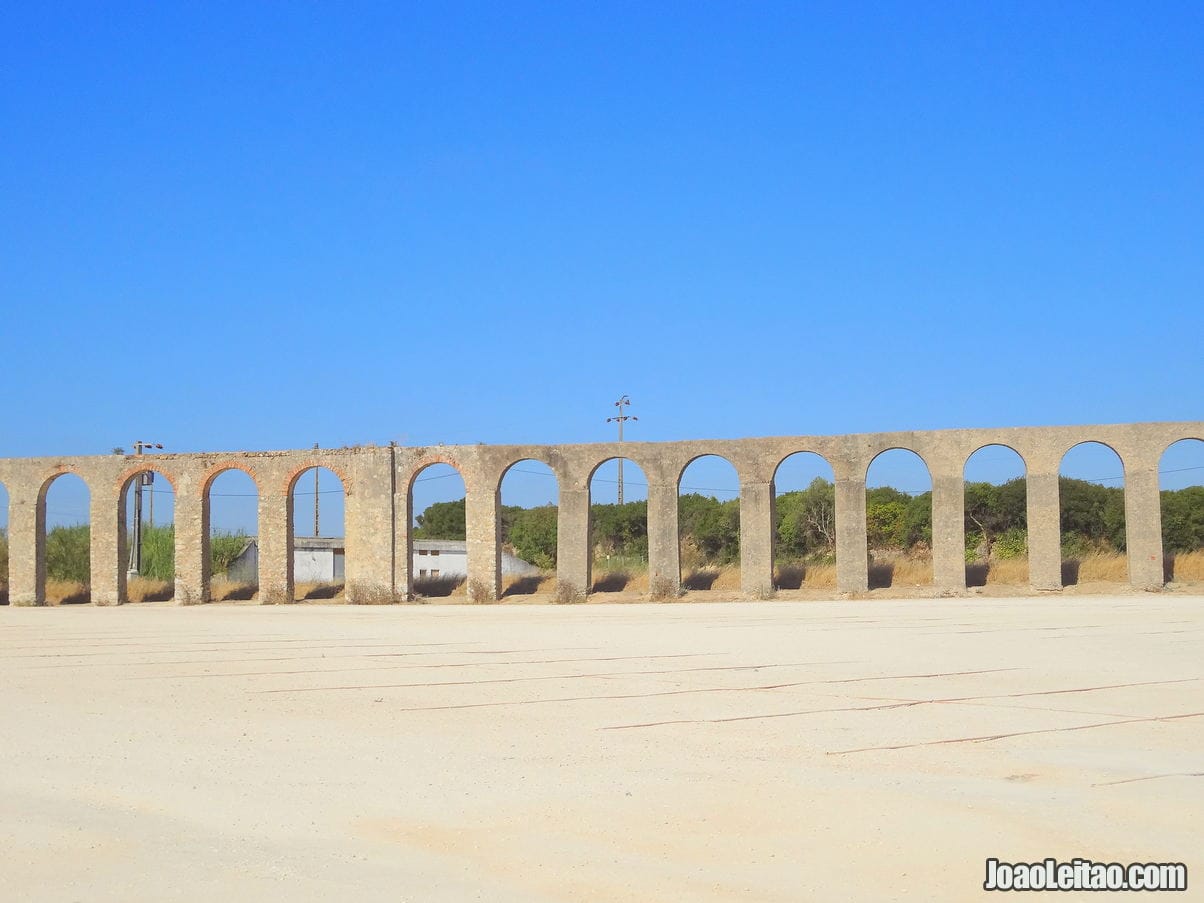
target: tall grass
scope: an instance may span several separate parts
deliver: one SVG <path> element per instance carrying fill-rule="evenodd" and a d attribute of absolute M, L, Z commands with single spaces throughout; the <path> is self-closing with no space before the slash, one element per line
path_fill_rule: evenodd
<path fill-rule="evenodd" d="M 142 526 L 142 552 L 140 576 L 152 581 L 165 582 L 174 581 L 174 525 L 160 526 Z"/>
<path fill-rule="evenodd" d="M 88 524 L 68 526 L 56 526 L 47 532 L 45 549 L 47 577 L 53 580 L 82 584 L 86 586 L 90 583 L 90 529 Z"/>
<path fill-rule="evenodd" d="M 239 554 L 245 546 L 249 538 L 246 533 L 239 531 L 234 532 L 218 530 L 213 532 L 210 538 L 210 547 L 211 569 L 213 574 L 222 574 L 226 573 L 230 565 Z"/>

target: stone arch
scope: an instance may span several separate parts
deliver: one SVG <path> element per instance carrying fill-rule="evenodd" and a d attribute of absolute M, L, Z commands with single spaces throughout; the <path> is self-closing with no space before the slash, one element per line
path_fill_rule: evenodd
<path fill-rule="evenodd" d="M 409 585 L 406 592 L 423 596 L 440 597 L 463 594 L 467 591 L 468 571 L 468 502 L 469 484 L 464 464 L 442 454 L 425 455 L 414 465 L 407 482 L 406 496 L 405 547 L 404 552 Z M 416 538 L 417 518 L 427 515 L 433 505 L 442 505 L 444 523 L 434 528 L 445 536 Z M 431 490 L 421 512 L 416 511 L 416 486 L 421 482 L 450 479 L 457 478 L 460 490 L 456 499 L 455 482 L 437 487 L 445 491 Z M 448 472 L 422 477 L 430 468 L 447 468 Z"/>
<path fill-rule="evenodd" d="M 898 444 L 879 449 L 868 462 L 865 469 L 866 501 L 866 542 L 868 558 L 868 584 L 871 589 L 904 585 L 924 585 L 933 583 L 933 477 L 930 465 L 922 452 L 906 445 Z M 880 464 L 877 478 L 872 476 L 876 464 Z M 889 459 L 885 457 L 897 452 L 904 454 Z M 919 485 L 922 481 L 928 484 L 927 490 Z M 922 471 L 914 469 L 917 461 Z"/>
<path fill-rule="evenodd" d="M 292 494 L 300 477 L 308 471 L 315 469 L 325 469 L 336 476 L 346 492 L 351 492 L 352 484 L 348 474 L 342 466 L 334 462 L 318 458 L 312 458 L 302 464 L 291 467 L 287 473 L 285 483 L 285 495 Z"/>
<path fill-rule="evenodd" d="M 805 582 L 809 587 L 836 588 L 835 560 L 837 544 L 835 509 L 835 471 L 827 456 L 807 448 L 789 452 L 777 459 L 771 475 L 770 549 L 774 589 L 801 589 Z M 782 484 L 791 487 L 783 493 Z"/>
<path fill-rule="evenodd" d="M 625 455 L 610 455 L 594 463 L 589 469 L 585 484 L 588 509 L 586 535 L 585 575 L 587 591 L 608 593 L 646 590 L 649 559 L 648 478 L 644 466 L 634 459 Z M 617 494 L 617 467 L 615 477 L 611 477 L 606 465 L 620 461 L 636 467 L 639 479 L 631 480 L 632 474 L 624 468 L 625 491 L 624 506 L 619 508 Z M 594 571 L 595 558 L 600 572 L 595 579 Z M 638 498 L 631 499 L 633 487 Z M 606 501 L 596 501 L 599 496 Z"/>
<path fill-rule="evenodd" d="M 1062 551 L 1062 582 L 1064 586 L 1085 582 L 1124 582 L 1128 580 L 1126 494 L 1128 470 L 1124 456 L 1110 443 L 1091 437 L 1074 443 L 1063 452 L 1059 460 L 1058 475 L 1059 526 Z M 1068 458 L 1071 470 L 1075 475 L 1067 474 Z"/>
<path fill-rule="evenodd" d="M 202 593 L 205 600 L 227 601 L 251 598 L 259 589 L 258 558 L 259 503 L 262 491 L 258 476 L 253 468 L 238 460 L 223 460 L 207 468 L 201 480 L 201 567 Z M 213 498 L 224 494 L 215 492 L 215 488 L 226 474 L 242 474 L 253 490 L 253 502 L 241 519 L 252 521 L 255 525 L 245 539 L 240 539 L 238 531 L 231 527 L 220 528 L 216 534 L 213 522 Z M 226 579 L 222 580 L 215 572 L 215 536 L 220 560 L 227 566 L 221 569 Z M 221 503 L 219 510 L 229 506 Z"/>
<path fill-rule="evenodd" d="M 344 469 L 319 456 L 315 456 L 289 469 L 286 482 L 287 527 L 289 551 L 287 562 L 289 576 L 288 583 L 294 589 L 294 599 L 329 599 L 340 595 L 344 590 L 348 555 L 346 499 L 353 489 Z M 314 489 L 301 489 L 301 479 L 312 472 L 314 479 Z M 312 521 L 310 509 L 300 512 L 301 499 L 313 496 Z M 331 477 L 338 487 L 331 485 Z"/>
<path fill-rule="evenodd" d="M 1027 538 L 1028 465 L 1022 453 L 1004 441 L 979 444 L 966 458 L 963 464 L 963 516 L 966 541 L 966 586 L 981 586 L 990 583 L 1025 585 L 1029 582 Z M 1019 474 L 1014 473 L 1018 462 Z"/>
<path fill-rule="evenodd" d="M 502 471 L 497 484 L 501 540 L 497 545 L 497 566 L 503 596 L 531 594 L 542 589 L 545 573 L 557 567 L 559 537 L 559 495 L 561 479 L 552 464 L 538 457 L 525 457 L 508 463 Z M 522 469 L 522 464 L 539 465 L 547 470 Z M 511 504 L 507 503 L 507 493 L 511 493 Z M 506 486 L 508 477 L 512 488 Z"/>
<path fill-rule="evenodd" d="M 712 590 L 736 590 L 741 587 L 739 578 L 741 526 L 740 497 L 742 485 L 741 475 L 735 463 L 726 456 L 718 453 L 703 452 L 693 455 L 681 468 L 677 476 L 679 575 L 682 587 L 689 591 Z M 686 476 L 690 468 L 709 458 L 714 459 L 694 482 L 714 484 L 690 486 L 686 485 Z M 735 485 L 717 485 L 729 481 L 728 470 L 735 479 Z"/>
<path fill-rule="evenodd" d="M 118 532 L 119 601 L 165 601 L 174 597 L 175 581 L 175 538 L 174 515 L 179 475 L 148 457 L 125 468 L 117 478 Z M 170 487 L 172 527 L 168 530 L 161 529 L 161 524 L 155 524 L 155 495 L 163 491 L 155 488 L 155 477 L 162 477 Z M 161 505 L 159 519 L 164 516 Z"/>
<path fill-rule="evenodd" d="M 1185 583 L 1204 581 L 1204 436 L 1189 436 L 1174 441 L 1163 448 L 1158 459 L 1161 532 L 1163 554 L 1163 578 L 1165 582 Z"/>
<path fill-rule="evenodd" d="M 466 493 L 471 487 L 470 478 L 475 472 L 472 468 L 466 467 L 464 463 L 456 459 L 452 456 L 439 453 L 428 453 L 411 463 L 407 486 L 407 491 L 411 491 L 420 473 L 433 465 L 440 464 L 446 465 L 459 473 L 465 487 Z"/>
<path fill-rule="evenodd" d="M 205 471 L 201 481 L 201 493 L 203 497 L 208 494 L 214 481 L 223 474 L 232 471 L 239 471 L 247 475 L 255 485 L 257 492 L 261 491 L 260 477 L 254 468 L 242 462 L 235 460 L 224 460 L 208 467 Z"/>
<path fill-rule="evenodd" d="M 40 604 L 58 604 L 72 602 L 87 602 L 91 600 L 92 549 L 93 545 L 91 507 L 94 489 L 83 473 L 70 466 L 59 466 L 46 476 L 39 485 L 36 500 L 35 525 L 35 603 Z M 74 501 L 68 517 L 65 511 L 55 511 L 49 504 L 52 487 L 64 477 L 73 478 L 83 490 L 83 497 Z M 55 582 L 53 595 L 48 593 L 48 583 L 52 578 Z M 65 521 L 50 528 L 51 520 Z"/>

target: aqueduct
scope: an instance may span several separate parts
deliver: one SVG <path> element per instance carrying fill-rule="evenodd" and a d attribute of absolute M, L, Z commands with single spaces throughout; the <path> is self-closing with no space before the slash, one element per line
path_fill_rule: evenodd
<path fill-rule="evenodd" d="M 741 588 L 753 594 L 773 586 L 774 475 L 779 463 L 796 452 L 814 452 L 828 461 L 836 478 L 837 590 L 854 593 L 868 589 L 865 486 L 868 465 L 882 451 L 905 448 L 921 456 L 932 476 L 933 572 L 936 591 L 965 591 L 964 465 L 971 454 L 987 445 L 1007 446 L 1022 456 L 1026 469 L 1030 584 L 1039 591 L 1062 587 L 1059 512 L 1059 466 L 1065 452 L 1084 442 L 1100 442 L 1115 451 L 1123 463 L 1129 582 L 1135 587 L 1152 590 L 1164 584 L 1158 468 L 1163 451 L 1180 439 L 1204 439 L 1204 421 L 1088 426 L 979 429 L 618 444 L 398 447 L 365 446 L 328 450 L 92 456 L 0 459 L 0 482 L 9 489 L 10 599 L 13 604 L 43 604 L 45 592 L 45 495 L 50 482 L 63 473 L 78 474 L 90 490 L 90 548 L 91 598 L 100 605 L 125 601 L 123 490 L 137 474 L 151 469 L 167 477 L 175 491 L 176 600 L 205 601 L 209 585 L 209 483 L 224 470 L 244 470 L 258 486 L 260 592 L 292 596 L 293 523 L 290 490 L 300 474 L 316 465 L 331 469 L 342 479 L 346 494 L 345 529 L 347 594 L 350 602 L 361 592 L 407 599 L 414 588 L 411 567 L 412 484 L 419 471 L 435 462 L 456 467 L 465 483 L 469 581 L 477 590 L 496 595 L 500 589 L 500 483 L 509 467 L 527 458 L 550 466 L 559 484 L 557 577 L 583 590 L 591 585 L 590 478 L 599 464 L 619 456 L 638 464 L 648 479 L 649 575 L 679 585 L 678 496 L 680 475 L 693 460 L 705 455 L 723 456 L 735 466 L 740 482 Z"/>

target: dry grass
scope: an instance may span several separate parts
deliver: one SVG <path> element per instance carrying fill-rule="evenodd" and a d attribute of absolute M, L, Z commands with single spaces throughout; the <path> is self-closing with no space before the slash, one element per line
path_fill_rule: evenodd
<path fill-rule="evenodd" d="M 299 601 L 319 599 L 326 600 L 338 598 L 343 595 L 344 587 L 342 583 L 309 582 L 295 584 L 294 591 L 294 599 Z"/>
<path fill-rule="evenodd" d="M 637 570 L 620 570 L 595 571 L 590 593 L 607 593 L 624 592 L 647 593 L 650 589 L 647 569 Z"/>
<path fill-rule="evenodd" d="M 688 591 L 722 591 L 731 592 L 740 590 L 740 568 L 735 565 L 725 565 L 694 568 L 683 573 L 681 580 L 682 588 Z"/>
<path fill-rule="evenodd" d="M 1078 559 L 1078 582 L 1111 582 L 1122 583 L 1128 580 L 1127 559 L 1125 555 L 1113 553 L 1093 553 Z"/>
<path fill-rule="evenodd" d="M 81 603 L 90 601 L 90 588 L 83 582 L 52 579 L 47 579 L 45 587 L 45 597 L 47 605 L 55 605 Z"/>
<path fill-rule="evenodd" d="M 161 601 L 166 601 L 172 599 L 174 594 L 174 583 L 142 577 L 133 577 L 128 580 L 126 597 L 128 602 L 135 603 Z"/>
<path fill-rule="evenodd" d="M 1185 582 L 1204 581 L 1204 549 L 1187 553 L 1180 553 L 1174 556 L 1170 569 L 1169 579 L 1179 583 Z"/>
<path fill-rule="evenodd" d="M 465 596 L 467 591 L 465 576 L 441 576 L 439 577 L 425 577 L 415 578 L 413 582 L 413 591 L 416 599 L 435 598 L 442 598 L 454 596 Z"/>
<path fill-rule="evenodd" d="M 556 578 L 554 572 L 544 572 L 539 574 L 527 575 L 508 575 L 503 577 L 501 596 L 528 595 L 544 592 L 551 592 L 555 590 Z"/>
<path fill-rule="evenodd" d="M 821 588 L 826 589 L 835 588 L 837 584 L 836 575 L 836 566 L 832 564 L 807 565 L 803 577 L 803 586 L 810 588 Z"/>
<path fill-rule="evenodd" d="M 989 585 L 1024 585 L 1029 583 L 1029 564 L 1026 558 L 992 561 L 988 567 L 985 579 L 985 583 Z"/>
<path fill-rule="evenodd" d="M 216 581 L 210 583 L 210 599 L 215 602 L 232 601 L 245 601 L 254 598 L 260 589 L 256 583 L 240 583 L 222 580 Z"/>

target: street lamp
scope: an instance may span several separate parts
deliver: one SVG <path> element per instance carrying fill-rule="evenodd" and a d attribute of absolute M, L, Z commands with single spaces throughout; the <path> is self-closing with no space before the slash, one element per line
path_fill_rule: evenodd
<path fill-rule="evenodd" d="M 153 472 L 147 471 L 136 474 L 135 483 L 133 536 L 127 573 L 127 577 L 139 576 L 142 560 L 142 521 L 143 487 L 153 485 Z M 135 441 L 133 445 L 136 457 L 142 457 L 144 449 L 163 449 L 163 444 L 141 441 Z M 153 526 L 153 490 L 151 500 L 150 522 Z"/>
<path fill-rule="evenodd" d="M 628 420 L 639 420 L 636 416 L 624 414 L 624 407 L 633 404 L 625 393 L 614 405 L 619 409 L 619 415 L 607 418 L 607 422 L 618 422 L 618 441 L 621 446 L 623 439 L 623 423 Z M 620 453 L 618 460 L 618 483 L 617 502 L 621 507 L 624 503 L 623 458 Z"/>

